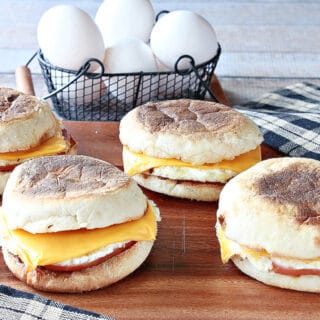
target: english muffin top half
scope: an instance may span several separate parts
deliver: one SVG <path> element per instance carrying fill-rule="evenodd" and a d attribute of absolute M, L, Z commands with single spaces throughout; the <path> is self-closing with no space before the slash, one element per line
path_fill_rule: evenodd
<path fill-rule="evenodd" d="M 230 159 L 254 149 L 263 141 L 262 136 L 257 126 L 248 118 L 231 108 L 217 103 L 197 100 L 180 99 L 161 102 L 151 102 L 134 109 L 123 118 L 120 125 L 120 141 L 132 151 L 159 158 L 174 158 L 197 165 L 208 163 L 215 163 L 223 160 Z"/>
<path fill-rule="evenodd" d="M 44 141 L 58 134 L 61 134 L 61 130 L 58 122 L 47 103 L 34 96 L 24 94 L 16 90 L 5 88 L 0 88 L 0 153 L 14 152 L 20 150 L 27 150 L 40 144 Z"/>
<path fill-rule="evenodd" d="M 226 237 L 244 246 L 258 250 L 266 250 L 270 255 L 300 259 L 310 259 L 319 258 L 320 242 L 320 161 L 304 158 L 289 158 L 285 157 L 262 161 L 253 167 L 234 178 L 226 185 L 220 196 L 219 207 L 217 215 L 218 222 Z"/>

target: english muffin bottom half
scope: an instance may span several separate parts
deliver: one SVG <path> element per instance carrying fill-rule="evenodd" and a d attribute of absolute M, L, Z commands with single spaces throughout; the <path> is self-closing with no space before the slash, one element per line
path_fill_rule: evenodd
<path fill-rule="evenodd" d="M 8 267 L 15 276 L 30 286 L 43 291 L 64 292 L 80 292 L 98 289 L 109 285 L 125 277 L 139 267 L 147 257 L 156 237 L 159 212 L 153 203 L 147 199 L 135 182 L 120 170 L 107 162 L 86 156 L 74 155 L 40 157 L 26 162 L 15 168 L 8 181 L 3 197 L 0 220 L 3 256 Z"/>
<path fill-rule="evenodd" d="M 219 197 L 220 191 L 226 182 L 240 172 L 247 169 L 261 160 L 261 154 L 260 145 L 263 140 L 258 128 L 251 120 L 229 107 L 212 102 L 196 100 L 181 99 L 158 102 L 150 102 L 136 108 L 128 113 L 120 122 L 120 139 L 123 145 L 123 162 L 125 172 L 134 178 L 141 186 L 154 191 L 168 195 L 183 198 L 206 201 L 216 201 Z"/>
<path fill-rule="evenodd" d="M 6 183 L 12 170 L 18 165 L 26 160 L 41 156 L 63 154 L 72 154 L 76 153 L 76 143 L 63 127 L 52 111 L 48 103 L 34 96 L 25 94 L 9 88 L 0 88 L 0 194 L 2 194 Z"/>
<path fill-rule="evenodd" d="M 220 244 L 222 261 L 226 263 L 229 259 L 244 273 L 266 284 L 288 289 L 315 292 L 320 292 L 320 161 L 303 158 L 284 158 L 265 160 L 237 176 L 227 183 L 220 196 L 216 228 L 217 234 Z"/>

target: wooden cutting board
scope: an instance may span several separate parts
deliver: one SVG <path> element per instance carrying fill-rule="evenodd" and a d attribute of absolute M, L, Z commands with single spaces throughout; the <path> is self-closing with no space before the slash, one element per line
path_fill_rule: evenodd
<path fill-rule="evenodd" d="M 297 292 L 270 287 L 253 280 L 237 270 L 232 263 L 221 264 L 219 247 L 215 234 L 215 215 L 218 204 L 175 199 L 144 190 L 148 197 L 156 202 L 161 211 L 162 220 L 159 226 L 158 238 L 148 259 L 138 270 L 125 279 L 105 289 L 83 294 L 53 294 L 36 292 L 13 277 L 0 256 L 0 279 L 1 283 L 23 290 L 40 294 L 63 303 L 116 317 L 118 319 L 257 319 L 318 319 L 320 311 L 320 295 Z M 121 155 L 121 147 L 118 137 L 118 122 L 65 122 L 65 125 L 79 144 L 79 153 L 94 156 L 108 161 L 118 166 L 122 166 Z M 219 83 L 214 81 L 214 91 L 220 101 L 227 102 Z M 282 155 L 263 145 L 263 157 L 268 158 Z"/>

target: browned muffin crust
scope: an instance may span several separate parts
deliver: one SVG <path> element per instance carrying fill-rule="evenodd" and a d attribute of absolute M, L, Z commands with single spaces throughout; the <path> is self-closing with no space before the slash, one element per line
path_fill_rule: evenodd
<path fill-rule="evenodd" d="M 230 131 L 236 130 L 239 126 L 240 123 L 244 122 L 243 116 L 231 108 L 214 102 L 194 100 L 184 99 L 179 100 L 173 100 L 157 102 L 150 102 L 140 107 L 138 111 L 137 118 L 150 133 L 161 132 L 192 135 L 192 134 L 209 132 L 214 135 L 218 131 L 220 132 L 225 130 Z"/>
<path fill-rule="evenodd" d="M 258 194 L 271 201 L 283 205 L 294 205 L 297 210 L 295 214 L 295 217 L 299 223 L 310 224 L 320 224 L 320 204 L 319 200 L 320 190 L 320 167 L 308 167 L 302 163 L 297 163 L 291 165 L 284 169 L 265 176 L 255 182 L 255 187 Z"/>
<path fill-rule="evenodd" d="M 16 119 L 25 118 L 31 117 L 34 112 L 36 112 L 37 104 L 39 104 L 39 99 L 35 97 L 30 95 L 26 95 L 16 90 L 11 89 L 7 88 L 0 88 L 0 117 L 1 121 L 6 122 L 11 121 Z"/>
<path fill-rule="evenodd" d="M 60 155 L 62 156 L 41 157 L 33 160 L 30 164 L 25 164 L 29 167 L 18 180 L 14 191 L 23 195 L 37 197 L 64 198 L 80 197 L 85 195 L 96 194 L 100 192 L 110 192 L 118 190 L 130 184 L 130 178 L 121 171 L 112 165 L 103 161 L 85 156 L 73 155 Z"/>

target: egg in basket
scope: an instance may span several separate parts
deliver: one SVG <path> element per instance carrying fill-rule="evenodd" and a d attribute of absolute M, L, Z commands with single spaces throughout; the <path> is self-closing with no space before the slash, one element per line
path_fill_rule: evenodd
<path fill-rule="evenodd" d="M 94 21 L 84 10 L 68 5 L 59 5 L 51 8 L 43 14 L 39 22 L 37 34 L 40 49 L 34 54 L 38 59 L 49 93 L 45 98 L 51 98 L 56 112 L 64 119 L 73 120 L 115 121 L 120 119 L 129 111 L 136 106 L 149 101 L 183 98 L 204 99 L 206 95 L 214 97 L 209 88 L 212 76 L 221 52 L 213 27 L 202 16 L 190 11 L 181 10 L 169 12 L 163 11 L 155 17 L 154 10 L 149 0 L 107 0 L 100 5 Z"/>

